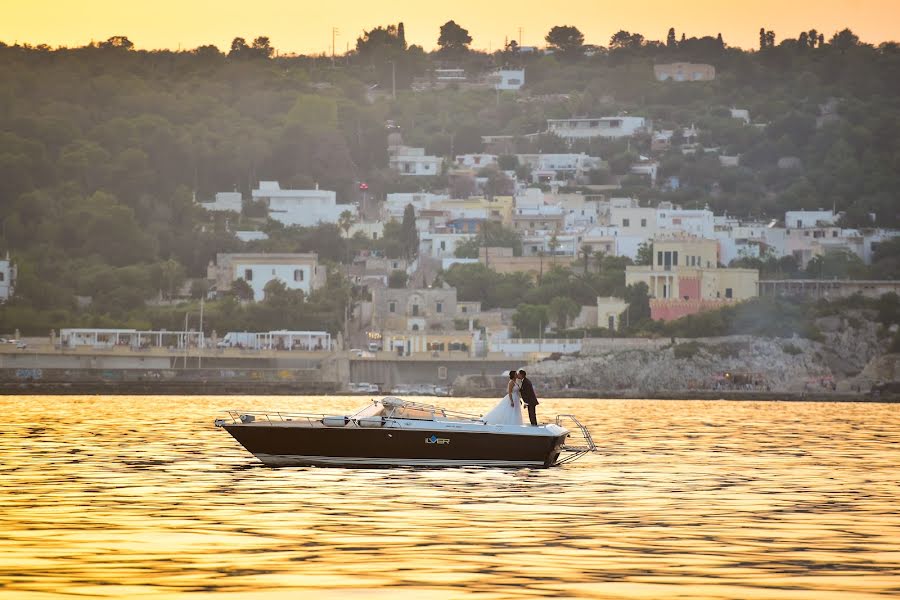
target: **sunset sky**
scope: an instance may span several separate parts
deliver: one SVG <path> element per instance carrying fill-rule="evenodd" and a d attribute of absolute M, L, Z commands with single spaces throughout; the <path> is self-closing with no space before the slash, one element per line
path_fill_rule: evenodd
<path fill-rule="evenodd" d="M 210 43 L 227 50 L 232 38 L 268 35 L 279 52 L 314 53 L 330 51 L 332 26 L 339 28 L 335 46 L 340 54 L 365 28 L 404 21 L 408 41 L 432 49 L 436 44 L 439 26 L 451 18 L 471 32 L 474 48 L 497 49 L 508 38 L 518 38 L 521 26 L 523 45 L 543 45 L 543 37 L 553 25 L 574 25 L 584 33 L 587 42 L 606 46 L 612 33 L 621 29 L 642 33 L 649 39 L 664 39 L 670 25 L 691 37 L 721 33 L 729 46 L 756 47 L 759 27 L 775 30 L 779 41 L 813 27 L 829 36 L 835 31 L 850 26 L 864 42 L 875 43 L 900 39 L 900 0 L 761 0 L 736 2 L 725 0 L 570 0 L 563 6 L 536 0 L 503 1 L 457 0 L 451 3 L 416 0 L 335 0 L 331 1 L 287 0 L 155 0 L 151 2 L 124 2 L 120 0 L 4 0 L 3 16 L 0 20 L 0 38 L 3 42 L 78 46 L 115 35 L 126 35 L 140 48 L 191 48 Z"/>

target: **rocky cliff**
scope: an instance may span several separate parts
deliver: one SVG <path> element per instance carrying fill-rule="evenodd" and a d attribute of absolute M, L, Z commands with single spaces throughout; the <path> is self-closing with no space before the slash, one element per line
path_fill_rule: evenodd
<path fill-rule="evenodd" d="M 590 355 L 564 356 L 556 360 L 548 359 L 529 366 L 529 373 L 546 391 L 575 389 L 651 395 L 685 390 L 750 390 L 780 392 L 813 392 L 834 388 L 839 392 L 866 391 L 886 368 L 879 370 L 874 366 L 865 371 L 870 362 L 879 360 L 885 354 L 891 331 L 874 322 L 871 311 L 858 310 L 816 320 L 815 325 L 821 333 L 817 341 L 796 337 L 787 339 L 734 336 L 716 338 L 678 339 L 654 349 L 606 349 Z"/>

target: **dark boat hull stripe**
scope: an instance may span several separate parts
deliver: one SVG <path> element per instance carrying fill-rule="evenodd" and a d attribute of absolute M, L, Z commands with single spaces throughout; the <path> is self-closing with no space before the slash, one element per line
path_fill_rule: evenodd
<path fill-rule="evenodd" d="M 286 455 L 274 455 L 258 453 L 255 457 L 268 466 L 419 466 L 442 467 L 471 466 L 498 467 L 543 467 L 544 463 L 535 461 L 494 460 L 488 459 L 462 459 L 458 460 L 434 458 L 401 458 L 343 457 Z"/>

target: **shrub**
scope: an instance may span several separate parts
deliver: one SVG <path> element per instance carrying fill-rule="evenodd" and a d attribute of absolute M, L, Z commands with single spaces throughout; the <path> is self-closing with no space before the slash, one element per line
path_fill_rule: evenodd
<path fill-rule="evenodd" d="M 803 350 L 797 346 L 791 343 L 785 343 L 781 348 L 784 353 L 791 355 L 798 355 L 803 353 Z"/>
<path fill-rule="evenodd" d="M 675 359 L 688 359 L 692 358 L 705 349 L 705 345 L 699 342 L 694 341 L 690 342 L 678 344 L 674 347 L 673 351 Z"/>

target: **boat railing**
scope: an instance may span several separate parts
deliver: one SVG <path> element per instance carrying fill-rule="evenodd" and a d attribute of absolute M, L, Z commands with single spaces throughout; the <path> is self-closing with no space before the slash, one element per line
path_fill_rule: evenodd
<path fill-rule="evenodd" d="M 573 461 L 588 453 L 596 451 L 596 446 L 589 431 L 574 415 L 566 414 L 556 416 L 556 424 L 569 430 L 569 433 L 565 443 L 560 450 L 567 454 L 555 462 L 558 465 Z M 569 427 L 563 425 L 564 421 Z"/>
<path fill-rule="evenodd" d="M 322 414 L 302 413 L 292 413 L 277 411 L 250 411 L 228 410 L 226 412 L 229 416 L 233 424 L 239 424 L 251 422 L 260 422 L 264 421 L 270 423 L 293 422 L 306 422 L 311 426 L 321 422 L 326 415 Z M 253 419 L 248 419 L 244 416 L 249 416 Z"/>

